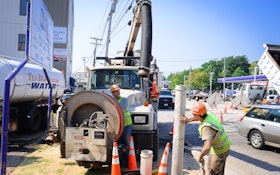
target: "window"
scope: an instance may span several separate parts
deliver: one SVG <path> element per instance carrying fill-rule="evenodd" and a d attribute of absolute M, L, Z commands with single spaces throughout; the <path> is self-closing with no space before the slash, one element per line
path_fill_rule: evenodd
<path fill-rule="evenodd" d="M 18 37 L 18 51 L 25 51 L 25 34 L 19 34 Z"/>
<path fill-rule="evenodd" d="M 280 123 L 280 110 L 273 109 L 275 110 L 272 110 L 270 114 L 266 117 L 266 120 L 272 121 Z"/>
<path fill-rule="evenodd" d="M 248 115 L 249 117 L 261 119 L 265 119 L 266 115 L 271 111 L 270 109 L 260 108 L 255 108 L 249 112 Z"/>
<path fill-rule="evenodd" d="M 26 11 L 27 0 L 20 0 L 20 4 L 19 15 L 22 16 L 26 16 L 26 13 L 27 9 Z"/>
<path fill-rule="evenodd" d="M 160 91 L 160 95 L 168 95 L 172 96 L 172 95 L 171 91 Z"/>
<path fill-rule="evenodd" d="M 100 70 L 102 69 L 98 70 L 92 71 L 91 81 L 92 89 L 107 89 L 111 87 L 113 83 L 114 84 L 118 84 L 119 85 L 121 89 L 140 89 L 140 79 L 137 75 L 137 71 L 135 70 Z"/>

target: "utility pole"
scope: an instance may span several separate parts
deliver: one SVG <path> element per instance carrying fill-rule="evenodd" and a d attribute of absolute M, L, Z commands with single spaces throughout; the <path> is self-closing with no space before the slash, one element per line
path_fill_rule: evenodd
<path fill-rule="evenodd" d="M 96 59 L 96 49 L 98 45 L 102 45 L 96 42 L 101 41 L 103 40 L 101 39 L 91 37 L 91 39 L 95 40 L 95 42 L 93 43 L 94 42 L 90 42 L 91 44 L 95 44 L 94 53 L 93 67 L 94 65 L 95 67 Z"/>
<path fill-rule="evenodd" d="M 191 99 L 191 67 L 190 65 L 189 74 L 189 99 Z"/>
<path fill-rule="evenodd" d="M 256 66 L 258 65 L 254 66 L 254 82 L 256 82 L 256 78 L 258 66 Z"/>
<path fill-rule="evenodd" d="M 81 57 L 84 63 L 84 72 L 86 72 L 85 63 L 85 59 L 88 57 Z"/>
<path fill-rule="evenodd" d="M 106 44 L 106 48 L 105 57 L 108 57 L 108 53 L 110 40 L 111 28 L 112 17 L 114 12 L 115 12 L 116 7 L 118 0 L 112 0 L 111 10 L 109 14 L 108 21 L 109 19 L 108 31 Z M 104 65 L 106 65 L 106 61 L 105 60 Z"/>
<path fill-rule="evenodd" d="M 224 97 L 224 101 L 226 97 L 226 89 L 225 85 L 226 79 L 226 57 L 224 57 L 224 74 L 223 83 Z"/>
<path fill-rule="evenodd" d="M 209 95 L 213 94 L 212 93 L 212 81 L 214 72 L 210 72 L 210 86 Z"/>

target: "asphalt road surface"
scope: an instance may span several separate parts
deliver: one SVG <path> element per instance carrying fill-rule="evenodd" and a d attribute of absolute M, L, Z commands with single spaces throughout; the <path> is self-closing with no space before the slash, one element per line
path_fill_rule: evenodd
<path fill-rule="evenodd" d="M 222 116 L 223 120 L 223 125 L 231 141 L 231 149 L 230 154 L 227 160 L 226 167 L 226 175 L 252 175 L 259 174 L 263 175 L 280 174 L 280 148 L 269 147 L 267 146 L 264 150 L 260 150 L 254 149 L 248 144 L 247 139 L 239 135 L 237 131 L 240 117 L 243 116 L 243 111 L 229 108 L 230 104 L 228 102 L 225 109 L 225 104 L 218 104 L 216 109 L 211 109 L 207 103 L 205 103 L 210 112 L 215 113 L 218 117 Z M 199 174 L 200 166 L 193 157 L 196 153 L 197 155 L 201 149 L 202 142 L 198 136 L 197 127 L 198 129 L 199 122 L 189 123 L 190 124 L 185 125 L 185 144 L 183 166 L 183 171 L 186 174 Z M 164 144 L 168 141 L 172 142 L 172 138 L 168 134 L 172 127 L 174 111 L 169 109 L 161 109 L 159 112 L 159 127 L 161 144 L 161 148 L 164 148 Z M 186 100 L 186 115 L 190 115 L 189 110 L 195 101 L 190 101 Z M 172 159 L 170 157 L 168 160 L 168 172 L 170 175 L 171 169 L 171 163 Z M 172 157 L 172 151 L 171 149 L 169 156 Z M 160 153 L 164 151 L 161 149 Z"/>
<path fill-rule="evenodd" d="M 263 150 L 257 150 L 252 148 L 247 142 L 245 138 L 240 136 L 237 132 L 240 117 L 243 115 L 243 111 L 234 109 L 230 109 L 228 103 L 227 113 L 223 113 L 222 117 L 224 121 L 223 124 L 228 135 L 232 143 L 231 148 L 230 155 L 227 160 L 226 169 L 226 174 L 229 175 L 256 175 L 254 174 L 269 175 L 280 174 L 280 150 L 277 148 L 267 147 Z M 182 174 L 202 174 L 201 165 L 196 162 L 193 156 L 200 153 L 202 143 L 198 135 L 197 128 L 200 122 L 196 122 L 185 125 L 185 134 L 183 162 L 183 167 Z M 171 148 L 168 157 L 168 174 L 171 174 L 172 154 L 173 149 L 172 144 L 173 140 L 173 136 L 168 133 L 172 130 L 173 122 L 174 110 L 170 109 L 159 109 L 158 122 L 160 141 L 159 161 L 153 163 L 153 169 L 157 169 L 161 159 L 163 151 L 167 142 L 171 142 Z M 29 144 L 22 147 L 10 147 L 8 155 L 7 168 L 9 172 L 11 172 L 18 167 L 21 162 L 25 159 L 27 155 L 34 151 L 34 144 Z M 219 118 L 221 116 L 220 111 L 224 112 L 225 108 L 223 104 L 219 104 L 216 109 L 212 109 L 207 105 L 210 112 L 216 113 Z M 190 115 L 189 109 L 195 101 L 190 101 L 186 100 L 186 115 Z M 93 174 L 95 175 L 108 174 L 108 169 L 106 174 L 104 171 L 93 171 L 89 170 L 86 174 Z M 140 165 L 140 161 L 138 159 L 138 165 Z M 59 157 L 55 157 L 56 160 Z"/>

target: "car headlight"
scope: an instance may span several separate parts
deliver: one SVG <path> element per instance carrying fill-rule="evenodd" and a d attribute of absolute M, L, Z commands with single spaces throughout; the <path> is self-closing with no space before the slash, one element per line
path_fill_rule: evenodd
<path fill-rule="evenodd" d="M 146 115 L 140 116 L 136 115 L 138 116 L 132 116 L 133 122 L 135 124 L 144 124 L 148 123 L 148 119 Z"/>

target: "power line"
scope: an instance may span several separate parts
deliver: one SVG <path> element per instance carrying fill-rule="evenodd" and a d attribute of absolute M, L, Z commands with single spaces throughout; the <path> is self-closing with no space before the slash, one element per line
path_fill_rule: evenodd
<path fill-rule="evenodd" d="M 200 59 L 186 60 L 184 57 L 184 60 L 169 60 L 165 59 L 167 60 L 157 59 L 158 62 L 189 62 L 204 61 L 208 61 L 213 59 Z"/>

